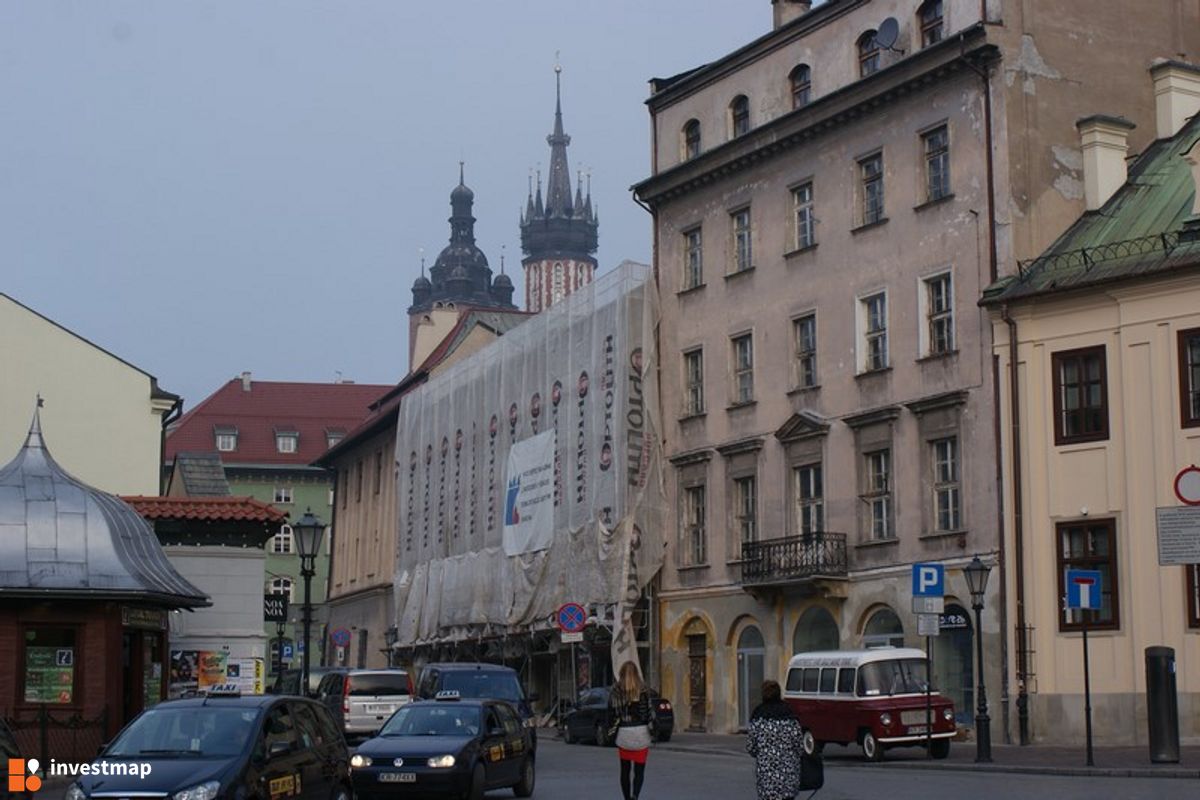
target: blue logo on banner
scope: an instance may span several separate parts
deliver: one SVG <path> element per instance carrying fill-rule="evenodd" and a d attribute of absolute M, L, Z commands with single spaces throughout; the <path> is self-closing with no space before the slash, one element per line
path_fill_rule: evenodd
<path fill-rule="evenodd" d="M 517 502 L 520 489 L 520 477 L 518 476 L 511 479 L 508 484 L 505 503 L 504 522 L 505 526 L 514 526 L 520 523 L 520 516 L 517 507 Z"/>

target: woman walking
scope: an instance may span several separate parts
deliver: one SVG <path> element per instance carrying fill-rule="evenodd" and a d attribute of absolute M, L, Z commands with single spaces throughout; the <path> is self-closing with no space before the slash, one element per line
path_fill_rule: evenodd
<path fill-rule="evenodd" d="M 766 680 L 762 686 L 762 702 L 752 713 L 749 726 L 747 748 L 749 754 L 755 758 L 757 792 L 759 800 L 792 800 L 801 789 L 802 728 L 789 705 L 781 699 L 781 687 L 775 680 Z"/>
<path fill-rule="evenodd" d="M 631 661 L 627 661 L 620 667 L 618 681 L 610 693 L 610 703 L 617 728 L 616 741 L 620 762 L 621 789 L 624 800 L 637 800 L 642 789 L 648 752 L 651 742 L 649 725 L 651 710 L 650 699 L 639 673 L 638 667 Z"/>

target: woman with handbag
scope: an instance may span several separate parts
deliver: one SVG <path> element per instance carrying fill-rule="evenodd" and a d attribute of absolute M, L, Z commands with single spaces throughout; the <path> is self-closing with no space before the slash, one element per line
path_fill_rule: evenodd
<path fill-rule="evenodd" d="M 620 668 L 617 682 L 610 694 L 610 704 L 613 714 L 620 765 L 621 790 L 624 800 L 637 800 L 643 786 L 646 760 L 651 742 L 650 727 L 651 704 L 637 665 L 627 660 Z"/>
<path fill-rule="evenodd" d="M 801 789 L 802 728 L 789 705 L 781 699 L 781 688 L 778 682 L 768 679 L 762 685 L 762 702 L 751 714 L 748 733 L 747 750 L 755 759 L 757 793 L 759 800 L 792 800 Z"/>

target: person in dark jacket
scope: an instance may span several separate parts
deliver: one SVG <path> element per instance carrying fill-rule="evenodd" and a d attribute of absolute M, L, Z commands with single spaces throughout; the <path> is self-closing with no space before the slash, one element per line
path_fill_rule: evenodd
<path fill-rule="evenodd" d="M 651 717 L 651 702 L 640 675 L 637 665 L 627 660 L 620 669 L 617 683 L 613 687 L 610 694 L 610 704 L 617 727 L 616 740 L 620 764 L 621 789 L 624 800 L 637 800 L 643 786 L 646 762 L 651 741 L 649 724 Z"/>
<path fill-rule="evenodd" d="M 769 679 L 762 685 L 762 703 L 752 711 L 748 732 L 747 751 L 755 758 L 757 795 L 760 800 L 792 800 L 800 790 L 801 776 L 802 728 L 789 705 L 781 699 L 780 683 Z"/>

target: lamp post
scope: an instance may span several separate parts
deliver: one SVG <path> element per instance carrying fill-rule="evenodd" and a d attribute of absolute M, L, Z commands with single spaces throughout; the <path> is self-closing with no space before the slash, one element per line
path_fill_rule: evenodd
<path fill-rule="evenodd" d="M 304 580 L 303 625 L 303 645 L 301 690 L 306 697 L 309 690 L 310 633 L 312 620 L 311 582 L 315 572 L 315 560 L 319 550 L 325 526 L 321 520 L 312 514 L 309 507 L 302 518 L 292 525 L 293 534 L 297 542 L 301 563 L 301 574 Z"/>
<path fill-rule="evenodd" d="M 991 568 L 975 556 L 972 561 L 964 570 L 972 600 L 972 605 L 975 615 L 975 633 L 977 662 L 976 683 L 977 707 L 975 721 L 977 744 L 977 753 L 975 761 L 979 763 L 991 763 L 990 725 L 983 672 L 984 667 L 982 645 L 981 612 L 984 606 L 984 596 L 989 575 Z"/>

